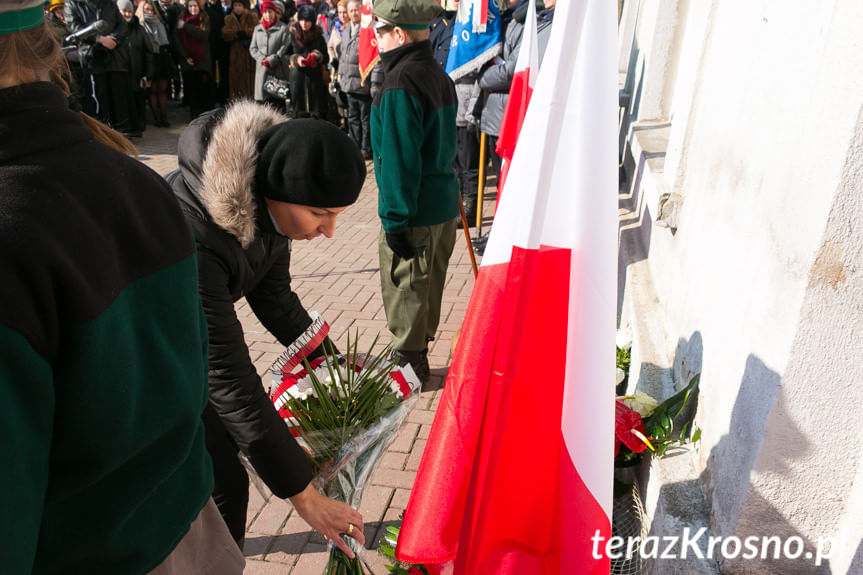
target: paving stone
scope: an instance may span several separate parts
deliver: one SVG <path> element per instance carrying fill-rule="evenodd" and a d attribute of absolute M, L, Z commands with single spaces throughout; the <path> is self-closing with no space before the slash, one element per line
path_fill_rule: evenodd
<path fill-rule="evenodd" d="M 408 414 L 407 419 L 408 422 L 423 424 L 430 424 L 434 421 L 435 412 L 426 410 L 418 409 L 415 408 Z"/>
<path fill-rule="evenodd" d="M 407 471 L 415 471 L 418 469 L 426 443 L 426 440 L 417 439 L 408 458 L 407 462 L 404 469 Z"/>
<path fill-rule="evenodd" d="M 260 559 L 263 560 L 266 553 L 275 539 L 275 537 L 270 535 L 255 535 L 247 537 L 244 541 L 243 553 L 246 558 Z"/>
<path fill-rule="evenodd" d="M 390 445 L 388 449 L 390 451 L 406 453 L 410 451 L 417 433 L 419 429 L 419 425 L 415 423 L 403 423 L 394 441 Z"/>
<path fill-rule="evenodd" d="M 248 530 L 253 533 L 270 534 L 275 535 L 279 534 L 282 527 L 286 522 L 293 509 L 289 502 L 277 497 L 272 497 L 262 510 Z"/>
<path fill-rule="evenodd" d="M 309 543 L 303 549 L 292 571 L 292 575 L 318 575 L 324 572 L 329 558 L 329 553 L 326 546 Z"/>
<path fill-rule="evenodd" d="M 388 451 L 383 454 L 380 463 L 380 467 L 402 470 L 408 457 L 408 454 Z"/>
<path fill-rule="evenodd" d="M 372 484 L 408 489 L 412 488 L 416 474 L 415 472 L 397 470 L 380 468 L 372 475 Z"/>
<path fill-rule="evenodd" d="M 392 487 L 377 485 L 372 479 L 372 484 L 367 486 L 363 494 L 363 498 L 360 506 L 359 511 L 363 518 L 364 523 L 378 523 L 382 520 L 386 510 L 390 503 L 394 489 Z"/>
<path fill-rule="evenodd" d="M 274 563 L 256 560 L 247 559 L 243 575 L 284 575 L 288 572 L 285 569 L 285 565 L 278 563 Z"/>

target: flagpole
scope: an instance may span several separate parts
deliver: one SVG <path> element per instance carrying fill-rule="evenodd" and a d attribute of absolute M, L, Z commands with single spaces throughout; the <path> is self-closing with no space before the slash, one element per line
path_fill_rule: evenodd
<path fill-rule="evenodd" d="M 469 229 L 464 208 L 463 197 L 460 188 L 458 195 L 460 217 L 470 257 L 474 277 L 476 278 L 478 274 L 478 269 L 469 233 Z"/>
<path fill-rule="evenodd" d="M 479 169 L 478 180 L 477 198 L 476 221 L 476 225 L 478 229 L 478 235 L 481 235 L 483 196 L 485 185 L 485 173 L 486 161 L 485 157 L 486 147 L 486 134 L 481 131 L 480 144 Z"/>

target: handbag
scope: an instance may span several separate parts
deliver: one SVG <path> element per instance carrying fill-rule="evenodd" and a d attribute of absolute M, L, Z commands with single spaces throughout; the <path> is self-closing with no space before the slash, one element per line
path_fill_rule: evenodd
<path fill-rule="evenodd" d="M 271 74 L 267 74 L 264 79 L 263 90 L 265 93 L 275 98 L 284 99 L 288 99 L 290 96 L 290 87 L 288 81 Z"/>

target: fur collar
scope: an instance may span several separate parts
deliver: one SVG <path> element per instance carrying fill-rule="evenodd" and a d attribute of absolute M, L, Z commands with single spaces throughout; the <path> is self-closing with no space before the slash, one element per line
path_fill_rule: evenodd
<path fill-rule="evenodd" d="M 199 197 L 214 223 L 237 238 L 243 249 L 249 246 L 256 236 L 255 212 L 256 202 L 253 190 L 258 154 L 257 142 L 261 134 L 272 126 L 287 121 L 287 117 L 272 108 L 246 100 L 237 102 L 227 109 L 222 120 L 213 129 L 202 166 L 201 188 Z"/>

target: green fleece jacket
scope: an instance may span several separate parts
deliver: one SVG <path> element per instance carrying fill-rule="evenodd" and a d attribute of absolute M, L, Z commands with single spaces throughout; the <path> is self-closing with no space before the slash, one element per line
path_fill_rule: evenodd
<path fill-rule="evenodd" d="M 39 573 L 136 574 L 151 571 L 175 548 L 212 493 L 212 466 L 205 448 L 201 414 L 207 400 L 206 324 L 198 293 L 196 258 L 191 234 L 167 184 L 149 168 L 98 143 L 57 87 L 44 81 L 0 91 L 0 373 L 0 573 Z"/>
<path fill-rule="evenodd" d="M 451 220 L 458 215 L 458 185 L 455 172 L 457 99 L 453 83 L 433 57 L 430 42 L 425 41 L 408 44 L 381 54 L 385 77 L 381 89 L 374 102 L 371 113 L 370 130 L 379 200 L 378 211 L 384 230 L 389 233 L 399 233 L 410 227 L 434 225 Z"/>

